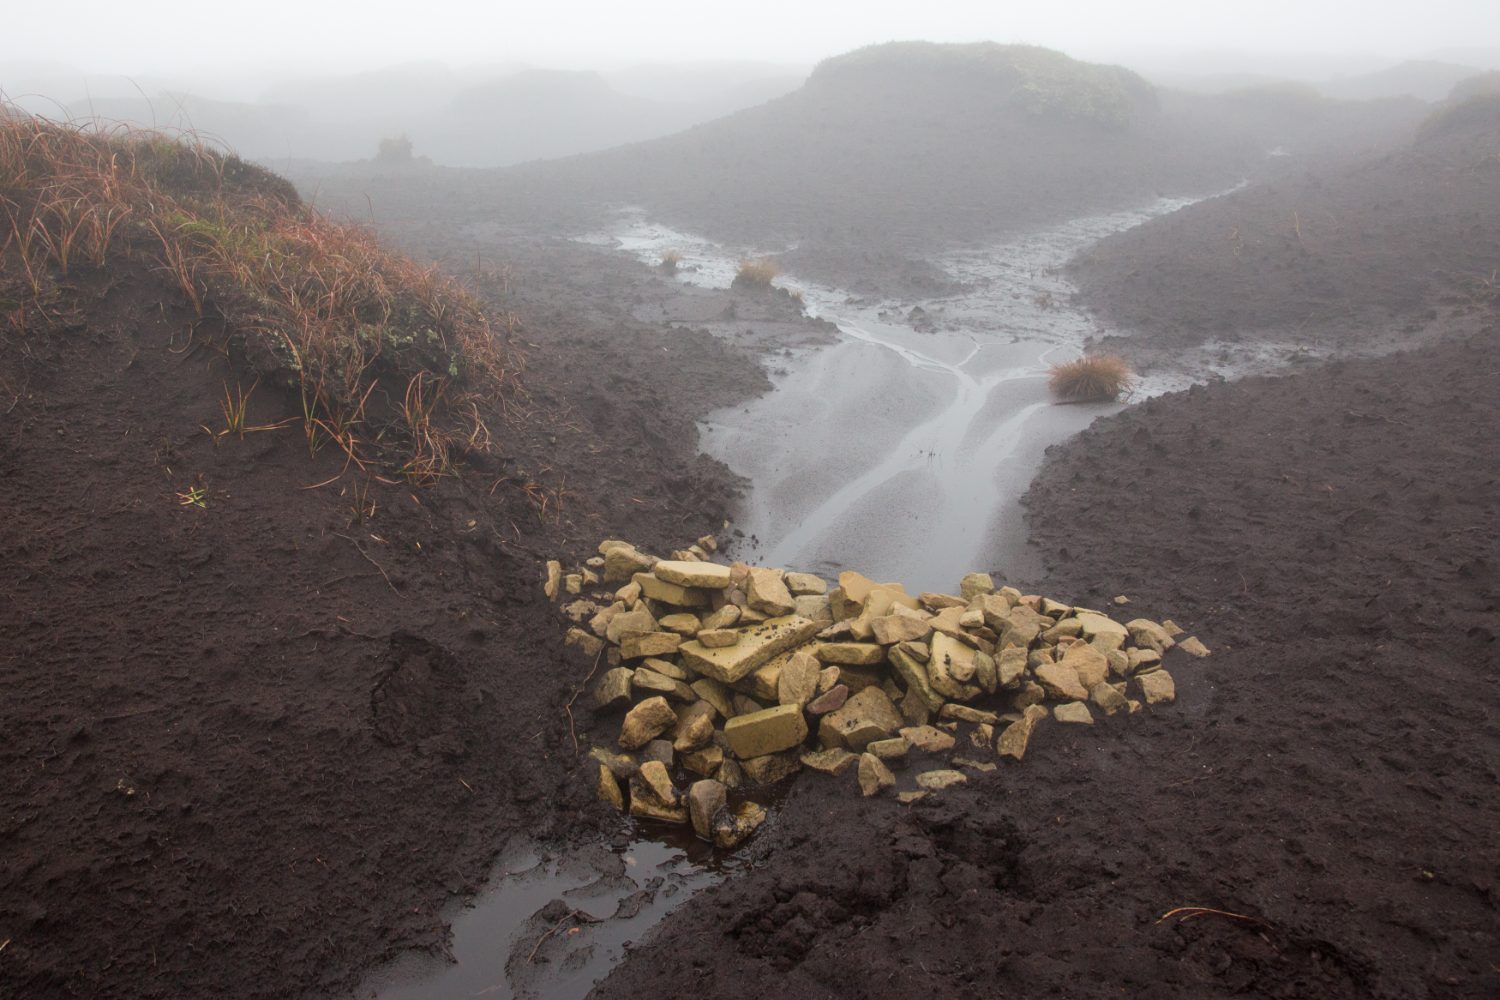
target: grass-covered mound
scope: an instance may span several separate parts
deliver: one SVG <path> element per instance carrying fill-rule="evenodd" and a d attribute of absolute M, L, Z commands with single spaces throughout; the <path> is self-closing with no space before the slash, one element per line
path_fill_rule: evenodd
<path fill-rule="evenodd" d="M 1122 128 L 1142 113 L 1156 107 L 1156 91 L 1143 77 L 1123 67 L 1082 62 L 1056 51 L 1036 46 L 991 43 L 943 44 L 928 42 L 902 42 L 870 46 L 821 62 L 809 80 L 810 88 L 853 86 L 859 89 L 886 86 L 908 89 L 941 82 L 985 95 L 1003 108 L 1018 111 L 1029 118 L 1090 123 Z"/>
<path fill-rule="evenodd" d="M 145 268 L 165 277 L 191 313 L 194 336 L 223 334 L 222 346 L 240 365 L 250 388 L 264 380 L 294 390 L 302 405 L 290 418 L 301 426 L 313 451 L 332 443 L 361 465 L 373 459 L 417 481 L 448 472 L 454 449 L 487 450 L 491 436 L 483 413 L 507 404 L 518 390 L 517 362 L 502 346 L 480 306 L 450 279 L 387 250 L 365 229 L 333 222 L 304 205 L 287 181 L 187 138 L 126 129 L 107 133 L 10 114 L 0 115 L 0 322 L 17 331 L 58 314 L 80 278 Z M 243 431 L 243 398 L 254 389 L 237 385 L 225 401 L 226 430 Z"/>

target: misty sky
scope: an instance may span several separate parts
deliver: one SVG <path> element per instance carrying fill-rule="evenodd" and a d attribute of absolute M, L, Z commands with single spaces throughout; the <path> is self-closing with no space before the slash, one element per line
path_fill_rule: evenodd
<path fill-rule="evenodd" d="M 608 0 L 489 0 L 359 0 L 262 0 L 233 4 L 171 0 L 74 0 L 62 5 L 19 1 L 8 4 L 0 39 L 0 62 L 59 62 L 100 74 L 337 72 L 373 68 L 399 61 L 438 58 L 456 66 L 521 61 L 577 68 L 623 65 L 648 60 L 738 59 L 805 64 L 861 45 L 895 39 L 1024 42 L 1047 45 L 1087 58 L 1104 58 L 1130 50 L 1223 49 L 1277 53 L 1356 53 L 1403 58 L 1442 50 L 1500 47 L 1500 0 L 1037 0 L 1033 3 L 926 0 L 741 0 L 735 3 Z"/>

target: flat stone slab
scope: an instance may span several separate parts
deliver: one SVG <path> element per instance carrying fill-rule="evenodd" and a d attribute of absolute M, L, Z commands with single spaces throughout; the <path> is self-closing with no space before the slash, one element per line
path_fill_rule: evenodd
<path fill-rule="evenodd" d="M 724 726 L 724 735 L 732 751 L 744 761 L 781 751 L 801 744 L 808 734 L 806 722 L 800 705 L 788 703 L 730 719 Z"/>
<path fill-rule="evenodd" d="M 771 619 L 742 630 L 739 642 L 731 647 L 709 648 L 694 640 L 683 643 L 679 650 L 684 665 L 704 676 L 726 683 L 738 681 L 774 657 L 810 640 L 821 627 L 817 622 L 796 616 L 785 616 Z"/>
<path fill-rule="evenodd" d="M 729 588 L 732 584 L 730 567 L 708 562 L 664 561 L 654 564 L 653 573 L 660 580 L 686 588 L 697 588 L 721 590 Z"/>
<path fill-rule="evenodd" d="M 639 573 L 634 575 L 633 582 L 640 586 L 643 597 L 676 607 L 701 607 L 709 604 L 709 597 L 703 589 L 685 587 L 675 583 L 663 580 L 651 574 Z"/>
<path fill-rule="evenodd" d="M 817 650 L 817 659 L 826 664 L 860 666 L 876 666 L 885 659 L 886 653 L 884 647 L 876 643 L 848 642 L 823 643 Z"/>

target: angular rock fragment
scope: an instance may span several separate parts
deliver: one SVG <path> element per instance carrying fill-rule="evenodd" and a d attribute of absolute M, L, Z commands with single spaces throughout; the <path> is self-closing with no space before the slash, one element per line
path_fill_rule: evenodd
<path fill-rule="evenodd" d="M 638 749 L 676 723 L 676 716 L 664 697 L 656 696 L 642 701 L 627 712 L 623 721 L 618 743 L 623 749 Z"/>
<path fill-rule="evenodd" d="M 855 752 L 863 751 L 868 743 L 881 739 L 887 739 L 896 734 L 904 720 L 886 694 L 878 688 L 870 687 L 855 694 L 839 709 L 822 717 L 819 728 L 819 741 L 826 747 L 843 747 Z"/>
<path fill-rule="evenodd" d="M 1000 629 L 1000 644 L 1002 648 L 1013 646 L 1028 648 L 1040 635 L 1044 630 L 1053 627 L 1053 620 L 1026 605 L 1022 604 L 1013 607 L 1007 617 L 1004 629 Z"/>
<path fill-rule="evenodd" d="M 931 689 L 946 699 L 970 701 L 982 694 L 979 685 L 967 683 L 977 673 L 974 661 L 975 651 L 944 632 L 933 635 L 930 645 L 931 655 L 925 671 Z"/>
<path fill-rule="evenodd" d="M 886 654 L 885 649 L 877 643 L 840 642 L 836 643 L 824 643 L 818 647 L 816 655 L 819 661 L 826 664 L 858 666 L 875 666 L 884 661 Z"/>
<path fill-rule="evenodd" d="M 774 784 L 796 773 L 801 767 L 800 754 L 793 751 L 770 754 L 741 761 L 740 766 L 745 776 L 753 783 L 761 786 Z M 724 780 L 721 773 L 720 780 Z"/>
<path fill-rule="evenodd" d="M 733 694 L 726 686 L 717 681 L 710 678 L 700 678 L 690 683 L 691 690 L 700 698 L 708 703 L 723 717 L 727 719 L 735 714 L 732 698 Z"/>
<path fill-rule="evenodd" d="M 590 749 L 590 756 L 598 762 L 609 768 L 611 772 L 618 780 L 623 781 L 627 780 L 639 771 L 639 763 L 631 754 L 616 754 L 603 747 L 595 747 Z"/>
<path fill-rule="evenodd" d="M 1008 757 L 1018 761 L 1022 760 L 1026 751 L 1037 722 L 1048 715 L 1047 709 L 1039 705 L 1032 705 L 1027 707 L 1021 719 L 1009 725 L 999 735 L 996 745 L 996 752 L 999 756 Z"/>
<path fill-rule="evenodd" d="M 697 632 L 695 637 L 697 641 L 707 648 L 723 648 L 736 645 L 740 640 L 740 633 L 733 629 L 702 629 Z"/>
<path fill-rule="evenodd" d="M 1113 686 L 1107 683 L 1100 683 L 1090 690 L 1090 700 L 1107 715 L 1114 715 L 1121 711 L 1128 711 L 1128 704 L 1125 696 Z"/>
<path fill-rule="evenodd" d="M 841 683 L 807 703 L 807 712 L 812 715 L 819 716 L 833 712 L 841 708 L 847 701 L 850 695 L 849 688 Z"/>
<path fill-rule="evenodd" d="M 764 808 L 753 802 L 742 802 L 732 810 L 724 808 L 713 818 L 714 844 L 721 849 L 731 849 L 743 843 L 764 821 L 766 813 Z"/>
<path fill-rule="evenodd" d="M 1147 705 L 1163 704 L 1175 701 L 1175 682 L 1169 673 L 1163 668 L 1148 673 L 1137 675 L 1135 680 Z"/>
<path fill-rule="evenodd" d="M 629 813 L 634 816 L 681 824 L 689 823 L 688 807 L 676 801 L 665 801 L 659 798 L 638 774 L 629 781 L 630 792 Z"/>
<path fill-rule="evenodd" d="M 742 614 L 741 608 L 733 604 L 727 604 L 705 615 L 701 619 L 700 629 L 717 629 L 728 628 L 739 622 Z"/>
<path fill-rule="evenodd" d="M 785 705 L 790 704 L 802 706 L 812 701 L 816 693 L 822 667 L 815 658 L 803 652 L 793 652 L 778 676 L 776 697 L 779 703 Z"/>
<path fill-rule="evenodd" d="M 1126 627 L 1105 616 L 1090 612 L 1080 612 L 1077 616 L 1084 637 L 1101 649 L 1120 649 L 1129 637 Z"/>
<path fill-rule="evenodd" d="M 1092 725 L 1094 721 L 1092 714 L 1087 704 L 1081 701 L 1074 701 L 1057 705 L 1053 710 L 1053 714 L 1057 721 L 1064 723 Z"/>
<path fill-rule="evenodd" d="M 611 643 L 620 644 L 625 637 L 643 634 L 659 632 L 659 623 L 644 605 L 638 605 L 627 611 L 620 611 L 608 619 L 605 635 Z"/>
<path fill-rule="evenodd" d="M 925 725 L 900 729 L 899 733 L 911 747 L 926 753 L 943 753 L 954 748 L 956 741 L 952 735 L 934 727 Z"/>
<path fill-rule="evenodd" d="M 879 759 L 886 762 L 905 759 L 911 746 L 904 737 L 898 736 L 894 738 L 874 741 L 865 746 L 865 752 L 873 755 Z"/>
<path fill-rule="evenodd" d="M 1210 650 L 1200 640 L 1195 637 L 1190 637 L 1181 641 L 1176 645 L 1184 652 L 1195 657 L 1206 657 L 1210 655 Z"/>
<path fill-rule="evenodd" d="M 795 572 L 786 574 L 784 582 L 790 593 L 795 596 L 814 595 L 825 595 L 828 591 L 827 583 L 820 577 L 813 574 Z"/>
<path fill-rule="evenodd" d="M 714 841 L 713 818 L 725 807 L 727 802 L 727 789 L 721 782 L 711 779 L 704 779 L 695 782 L 688 788 L 687 799 L 690 820 L 696 835 L 705 841 Z"/>
<path fill-rule="evenodd" d="M 604 581 L 608 583 L 613 582 L 623 582 L 631 579 L 635 574 L 649 572 L 656 560 L 638 551 L 632 546 L 626 543 L 618 543 L 604 553 Z"/>
<path fill-rule="evenodd" d="M 800 705 L 785 704 L 753 713 L 732 718 L 725 723 L 724 734 L 731 750 L 743 761 L 788 749 L 801 743 L 809 733 Z"/>
<path fill-rule="evenodd" d="M 923 789 L 929 791 L 939 791 L 957 785 L 967 783 L 967 776 L 958 771 L 949 769 L 937 769 L 917 774 L 916 779 L 917 784 Z"/>
<path fill-rule="evenodd" d="M 672 782 L 666 765 L 657 760 L 649 760 L 642 763 L 638 775 L 640 780 L 661 803 L 676 804 L 680 796 Z"/>
<path fill-rule="evenodd" d="M 960 594 L 966 602 L 977 596 L 993 594 L 996 588 L 992 578 L 986 573 L 970 573 L 962 578 L 960 582 Z"/>
<path fill-rule="evenodd" d="M 898 643 L 923 639 L 931 630 L 931 626 L 924 620 L 909 615 L 893 614 L 871 619 L 870 623 L 875 642 L 885 645 L 893 645 Z"/>
<path fill-rule="evenodd" d="M 576 646 L 582 651 L 584 655 L 591 658 L 596 657 L 603 651 L 604 645 L 602 641 L 579 628 L 573 627 L 566 632 L 565 645 Z"/>
<path fill-rule="evenodd" d="M 1076 671 L 1079 682 L 1086 691 L 1107 680 L 1109 674 L 1108 658 L 1093 646 L 1079 643 L 1070 647 L 1059 662 L 1060 665 L 1070 667 Z"/>
<path fill-rule="evenodd" d="M 598 767 L 596 786 L 598 796 L 600 800 L 605 802 L 621 812 L 625 810 L 624 796 L 617 779 L 608 766 L 601 763 Z"/>
<path fill-rule="evenodd" d="M 871 797 L 886 789 L 895 786 L 895 776 L 887 766 L 880 759 L 869 753 L 864 753 L 859 757 L 858 770 L 858 781 L 862 794 L 866 797 Z"/>
<path fill-rule="evenodd" d="M 1153 650 L 1158 653 L 1162 653 L 1171 648 L 1176 644 L 1174 639 L 1163 626 L 1148 619 L 1138 618 L 1126 623 L 1125 627 L 1132 641 L 1139 647 Z"/>
<path fill-rule="evenodd" d="M 669 770 L 674 766 L 675 756 L 672 740 L 664 738 L 650 740 L 640 752 L 641 764 L 651 761 L 659 762 Z"/>
<path fill-rule="evenodd" d="M 748 607 L 772 617 L 790 615 L 795 609 L 795 603 L 780 574 L 776 570 L 757 568 L 751 568 L 746 593 Z"/>
<path fill-rule="evenodd" d="M 716 745 L 710 744 L 699 749 L 687 752 L 681 755 L 682 766 L 689 771 L 704 777 L 712 777 L 716 775 L 724 761 L 723 750 Z"/>
<path fill-rule="evenodd" d="M 830 624 L 834 621 L 831 607 L 828 598 L 823 595 L 803 595 L 794 597 L 794 614 L 820 623 L 824 625 Z"/>
<path fill-rule="evenodd" d="M 709 745 L 713 737 L 715 731 L 711 716 L 698 715 L 685 722 L 679 727 L 673 744 L 674 750 L 680 753 L 699 750 Z"/>
<path fill-rule="evenodd" d="M 1048 696 L 1054 698 L 1079 701 L 1087 699 L 1089 691 L 1080 684 L 1078 672 L 1069 665 L 1062 663 L 1049 663 L 1035 670 L 1036 677 Z"/>
<path fill-rule="evenodd" d="M 703 589 L 691 588 L 663 580 L 653 574 L 638 573 L 631 579 L 639 586 L 644 597 L 657 602 L 681 608 L 704 607 L 710 604 L 709 593 Z"/>
<path fill-rule="evenodd" d="M 804 752 L 800 758 L 803 765 L 809 769 L 831 775 L 840 775 L 856 765 L 859 759 L 858 755 L 842 748 L 831 748 L 825 750 Z"/>
<path fill-rule="evenodd" d="M 656 694 L 682 701 L 693 701 L 696 697 L 688 686 L 679 681 L 661 675 L 645 667 L 635 669 L 632 678 L 632 688 L 648 696 Z"/>
<path fill-rule="evenodd" d="M 597 708 L 602 711 L 630 704 L 633 671 L 627 668 L 619 667 L 605 671 L 595 686 L 593 696 Z"/>
<path fill-rule="evenodd" d="M 955 703 L 948 703 L 943 706 L 939 713 L 939 718 L 946 721 L 957 721 L 981 724 L 993 724 L 998 721 L 998 717 L 995 713 L 981 710 Z"/>
<path fill-rule="evenodd" d="M 690 613 L 677 613 L 662 617 L 659 622 L 659 629 L 675 633 L 690 638 L 697 634 L 702 626 L 698 617 Z"/>

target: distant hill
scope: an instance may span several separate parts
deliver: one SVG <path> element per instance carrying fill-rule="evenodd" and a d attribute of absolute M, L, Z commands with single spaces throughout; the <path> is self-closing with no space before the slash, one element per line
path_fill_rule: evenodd
<path fill-rule="evenodd" d="M 1209 192 L 1261 170 L 1286 169 L 1265 157 L 1274 147 L 1292 142 L 1300 158 L 1347 146 L 1361 129 L 1407 128 L 1420 116 L 1420 105 L 1355 106 L 1310 94 L 1294 102 L 1261 97 L 1223 99 L 1161 92 L 1129 69 L 1080 62 L 1057 52 L 1029 46 L 908 42 L 869 47 L 822 62 L 800 90 L 773 101 L 656 141 L 563 162 L 519 168 L 493 178 L 505 211 L 553 218 L 582 204 L 643 204 L 662 219 L 741 242 L 819 244 L 887 251 L 947 241 L 989 238 L 998 232 L 1151 200 L 1160 194 Z"/>
<path fill-rule="evenodd" d="M 1392 97 L 1413 97 L 1427 101 L 1437 101 L 1447 97 L 1455 85 L 1482 72 L 1476 67 L 1432 60 L 1405 61 L 1380 71 L 1359 75 L 1338 77 L 1318 85 L 1318 91 L 1329 97 L 1362 100 Z"/>

